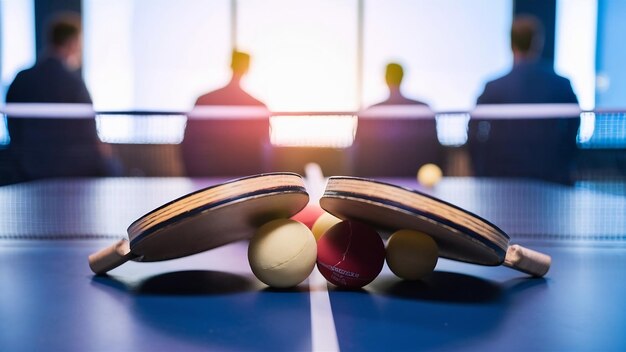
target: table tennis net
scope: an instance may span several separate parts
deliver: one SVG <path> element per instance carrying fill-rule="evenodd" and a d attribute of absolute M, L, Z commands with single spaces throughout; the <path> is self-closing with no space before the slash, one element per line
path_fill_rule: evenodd
<path fill-rule="evenodd" d="M 342 174 L 366 177 L 413 177 L 424 163 L 434 163 L 440 166 L 445 176 L 465 176 L 538 179 L 616 195 L 625 195 L 626 164 L 626 110 L 580 112 L 577 107 L 556 105 L 484 106 L 465 112 L 435 112 L 424 106 L 383 106 L 356 112 L 272 112 L 256 107 L 203 107 L 189 111 L 95 111 L 89 106 L 69 106 L 65 104 L 34 104 L 38 106 L 2 107 L 3 116 L 0 120 L 0 185 L 20 182 L 10 149 L 15 146 L 7 132 L 6 125 L 9 118 L 34 116 L 54 120 L 89 118 L 94 120 L 99 140 L 110 147 L 121 168 L 117 176 L 175 177 L 180 176 L 202 177 L 241 176 L 254 173 L 276 171 L 302 172 L 308 162 L 318 162 L 326 175 Z M 561 130 L 571 128 L 566 141 L 570 150 L 554 150 L 564 146 L 554 142 Z M 59 149 L 53 143 L 45 147 L 49 150 Z"/>

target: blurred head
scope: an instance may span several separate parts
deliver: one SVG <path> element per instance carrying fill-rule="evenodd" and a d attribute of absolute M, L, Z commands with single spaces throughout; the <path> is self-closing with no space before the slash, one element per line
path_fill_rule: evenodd
<path fill-rule="evenodd" d="M 389 63 L 386 68 L 386 74 L 385 76 L 387 85 L 390 87 L 399 87 L 402 81 L 404 73 L 403 69 L 401 65 L 396 63 Z"/>
<path fill-rule="evenodd" d="M 511 47 L 515 57 L 535 57 L 539 55 L 543 49 L 544 38 L 543 27 L 537 18 L 529 15 L 521 15 L 516 17 L 513 21 L 511 29 Z"/>
<path fill-rule="evenodd" d="M 81 18 L 77 13 L 66 12 L 55 15 L 49 22 L 47 28 L 47 45 L 49 50 L 64 61 L 69 68 L 74 69 L 80 68 L 82 60 L 82 49 Z"/>
<path fill-rule="evenodd" d="M 231 67 L 234 77 L 241 77 L 247 73 L 249 69 L 250 59 L 250 55 L 246 53 L 234 50 L 232 54 Z"/>

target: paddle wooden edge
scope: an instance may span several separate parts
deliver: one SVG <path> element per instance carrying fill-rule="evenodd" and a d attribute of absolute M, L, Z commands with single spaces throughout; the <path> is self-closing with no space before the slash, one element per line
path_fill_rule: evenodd
<path fill-rule="evenodd" d="M 91 270 L 97 275 L 102 275 L 115 268 L 123 264 L 136 256 L 130 251 L 130 246 L 128 240 L 123 239 L 108 247 L 104 248 L 93 254 L 89 255 L 88 259 Z"/>
<path fill-rule="evenodd" d="M 536 277 L 542 277 L 549 271 L 551 264 L 551 257 L 546 254 L 517 245 L 512 245 L 508 247 L 505 259 L 503 265 Z"/>

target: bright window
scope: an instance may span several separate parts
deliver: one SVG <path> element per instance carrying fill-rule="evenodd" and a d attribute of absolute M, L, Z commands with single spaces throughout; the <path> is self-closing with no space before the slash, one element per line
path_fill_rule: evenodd
<path fill-rule="evenodd" d="M 513 62 L 509 44 L 509 34 L 512 16 L 512 1 L 468 0 L 369 0 L 365 2 L 364 45 L 364 104 L 369 105 L 387 98 L 387 90 L 384 78 L 386 64 L 392 61 L 402 64 L 406 70 L 402 90 L 406 96 L 429 103 L 435 111 L 467 111 L 472 109 L 478 96 L 482 91 L 485 82 L 506 72 Z"/>
<path fill-rule="evenodd" d="M 595 62 L 596 50 L 597 10 L 597 0 L 557 0 L 555 39 L 555 71 L 560 74 L 570 79 L 582 109 L 587 110 L 595 109 L 595 85 L 596 67 Z"/>
<path fill-rule="evenodd" d="M 184 111 L 190 110 L 199 95 L 223 85 L 228 81 L 231 46 L 230 29 L 230 0 L 187 0 L 180 2 L 165 0 L 85 0 L 83 4 L 85 46 L 84 75 L 92 96 L 95 110 L 151 110 Z M 120 115 L 113 117 L 98 117 L 98 132 L 101 139 L 113 143 L 179 143 L 182 138 L 185 124 L 185 116 L 129 116 Z"/>
<path fill-rule="evenodd" d="M 165 0 L 85 0 L 83 4 L 85 28 L 85 51 L 84 74 L 97 110 L 127 109 L 190 110 L 198 96 L 225 83 L 229 77 L 228 68 L 231 48 L 230 35 L 230 0 L 187 0 L 180 2 Z"/>
<path fill-rule="evenodd" d="M 338 111 L 354 110 L 358 109 L 357 96 L 357 0 L 319 0 L 315 1 L 295 0 L 238 0 L 238 9 L 237 46 L 252 55 L 251 71 L 245 82 L 245 86 L 254 95 L 265 102 L 271 110 L 290 111 Z"/>
<path fill-rule="evenodd" d="M 31 0 L 2 0 L 0 3 L 0 107 L 4 101 L 6 90 L 18 72 L 33 65 L 35 61 L 34 8 L 34 2 Z M 9 142 L 8 132 L 6 128 L 6 120 L 2 114 L 0 114 L 0 145 L 7 145 Z"/>

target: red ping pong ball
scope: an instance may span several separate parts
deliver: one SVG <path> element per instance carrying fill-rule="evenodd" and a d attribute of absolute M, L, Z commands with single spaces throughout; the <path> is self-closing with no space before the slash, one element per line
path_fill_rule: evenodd
<path fill-rule="evenodd" d="M 317 204 L 309 204 L 298 213 L 291 218 L 292 219 L 300 222 L 304 224 L 311 229 L 316 221 L 321 215 L 326 212 Z"/>
<path fill-rule="evenodd" d="M 368 284 L 378 276 L 382 269 L 385 258 L 385 249 L 383 241 L 377 232 L 367 225 L 353 221 L 342 221 L 329 229 L 318 241 L 317 266 L 321 274 L 331 283 L 340 287 L 349 288 L 359 288 Z"/>

